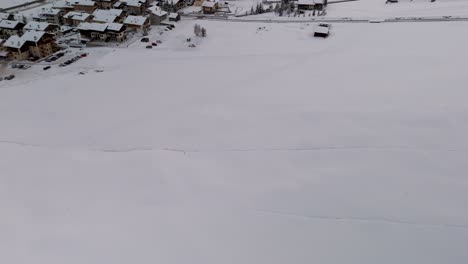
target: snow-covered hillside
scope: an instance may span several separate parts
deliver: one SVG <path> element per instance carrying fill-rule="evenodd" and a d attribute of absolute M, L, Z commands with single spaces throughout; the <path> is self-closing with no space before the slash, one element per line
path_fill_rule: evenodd
<path fill-rule="evenodd" d="M 33 1 L 34 0 L 1 0 L 0 3 L 0 8 L 5 8 L 14 6 L 22 4 Z"/>
<path fill-rule="evenodd" d="M 126 49 L 94 49 L 90 56 L 67 68 L 54 68 L 44 73 L 40 67 L 29 69 L 30 73 L 0 85 L 0 261 L 9 264 L 196 263 L 279 263 L 356 263 L 383 264 L 406 263 L 467 263 L 468 213 L 466 206 L 468 195 L 467 89 L 468 77 L 465 73 L 468 41 L 467 23 L 343 24 L 333 25 L 333 35 L 327 39 L 312 39 L 313 24 L 275 24 L 200 22 L 209 32 L 195 49 L 187 48 L 186 38 L 191 35 L 194 22 L 184 20 L 158 48 L 149 51 L 139 42 Z"/>

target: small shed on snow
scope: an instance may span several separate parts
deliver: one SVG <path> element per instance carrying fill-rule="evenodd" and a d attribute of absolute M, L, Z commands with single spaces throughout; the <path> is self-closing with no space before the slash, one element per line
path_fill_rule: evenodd
<path fill-rule="evenodd" d="M 329 31 L 330 31 L 329 27 L 325 26 L 319 26 L 321 25 L 317 26 L 316 26 L 314 30 L 314 37 L 320 37 L 325 38 L 329 36 Z"/>
<path fill-rule="evenodd" d="M 175 21 L 175 22 L 180 20 L 180 14 L 176 13 L 170 13 L 168 17 L 169 19 L 169 21 Z"/>

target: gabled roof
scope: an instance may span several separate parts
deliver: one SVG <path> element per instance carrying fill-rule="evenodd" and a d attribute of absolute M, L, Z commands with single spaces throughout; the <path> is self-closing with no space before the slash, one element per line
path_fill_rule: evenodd
<path fill-rule="evenodd" d="M 76 0 L 72 2 L 72 5 L 87 6 L 95 6 L 96 4 L 97 3 L 91 0 Z"/>
<path fill-rule="evenodd" d="M 41 15 L 54 15 L 54 16 L 59 14 L 61 11 L 60 9 L 48 8 L 44 8 L 40 10 L 38 14 Z"/>
<path fill-rule="evenodd" d="M 148 19 L 148 18 L 141 16 L 129 16 L 125 19 L 124 24 L 135 25 L 141 26 L 145 24 Z"/>
<path fill-rule="evenodd" d="M 60 26 L 60 27 L 59 31 L 62 32 L 67 32 L 74 29 L 74 27 L 67 26 L 63 25 L 65 26 Z"/>
<path fill-rule="evenodd" d="M 77 28 L 80 30 L 88 31 L 105 32 L 106 30 L 113 31 L 117 31 L 117 32 L 121 31 L 124 26 L 123 24 L 117 23 L 106 23 L 102 24 L 100 23 L 81 23 Z"/>
<path fill-rule="evenodd" d="M 97 22 L 106 23 L 112 23 L 116 21 L 117 17 L 118 16 L 112 15 L 107 15 L 101 14 L 99 15 L 95 15 L 93 19 L 93 21 Z"/>
<path fill-rule="evenodd" d="M 124 26 L 123 24 L 117 23 L 108 23 L 107 26 L 108 24 L 107 30 L 113 31 L 117 31 L 117 32 L 121 31 Z"/>
<path fill-rule="evenodd" d="M 120 1 L 118 1 L 112 6 L 115 8 L 121 7 L 124 3 Z"/>
<path fill-rule="evenodd" d="M 22 23 L 18 21 L 5 20 L 1 20 L 0 23 L 0 28 L 9 29 L 14 29 L 21 28 Z"/>
<path fill-rule="evenodd" d="M 0 20 L 6 19 L 5 20 L 9 18 L 10 18 L 11 14 L 9 13 L 4 12 L 0 12 Z"/>
<path fill-rule="evenodd" d="M 71 1 L 63 0 L 59 0 L 54 2 L 53 3 L 52 8 L 60 8 L 58 9 L 67 8 L 73 8 Z"/>
<path fill-rule="evenodd" d="M 165 10 L 164 12 L 160 7 L 156 6 L 152 6 L 147 9 L 153 14 L 157 16 L 164 16 L 168 14 Z"/>
<path fill-rule="evenodd" d="M 202 7 L 207 7 L 211 8 L 216 7 L 214 6 L 218 3 L 217 2 L 207 1 L 207 0 L 203 2 Z"/>
<path fill-rule="evenodd" d="M 77 29 L 82 30 L 92 31 L 103 32 L 107 29 L 107 24 L 95 23 L 80 23 L 77 28 Z"/>
<path fill-rule="evenodd" d="M 50 24 L 46 22 L 39 22 L 31 21 L 26 24 L 23 29 L 28 30 L 34 30 L 41 31 L 45 31 Z"/>
<path fill-rule="evenodd" d="M 128 5 L 126 6 L 140 7 L 144 4 L 143 3 L 141 0 L 125 0 L 122 2 L 124 2 Z"/>
<path fill-rule="evenodd" d="M 21 48 L 28 42 L 36 43 L 40 41 L 45 35 L 52 35 L 42 31 L 27 31 L 20 37 L 16 35 L 12 36 L 4 43 L 4 47 L 12 48 L 16 48 L 17 49 Z"/>
<path fill-rule="evenodd" d="M 24 45 L 26 41 L 19 37 L 20 36 L 14 35 L 13 35 L 5 42 L 3 46 L 9 48 L 15 48 L 19 49 L 20 48 Z"/>
<path fill-rule="evenodd" d="M 87 18 L 91 15 L 85 12 L 80 12 L 70 11 L 72 12 L 68 12 L 65 16 L 64 14 L 64 18 L 76 20 L 83 21 L 87 19 Z"/>
<path fill-rule="evenodd" d="M 168 17 L 171 18 L 176 18 L 180 15 L 177 13 L 170 13 Z"/>
<path fill-rule="evenodd" d="M 29 41 L 35 43 L 39 42 L 40 40 L 46 33 L 42 31 L 27 31 L 20 37 L 25 41 Z"/>
<path fill-rule="evenodd" d="M 119 9 L 112 9 L 106 10 L 102 9 L 98 9 L 93 12 L 94 17 L 95 16 L 102 15 L 110 15 L 121 16 L 123 12 L 123 10 Z"/>

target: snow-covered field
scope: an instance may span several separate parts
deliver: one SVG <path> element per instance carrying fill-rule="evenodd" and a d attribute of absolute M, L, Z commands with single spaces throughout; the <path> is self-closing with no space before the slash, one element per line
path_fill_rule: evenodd
<path fill-rule="evenodd" d="M 5 8 L 14 6 L 22 4 L 33 1 L 34 0 L 1 0 L 0 3 L 0 8 Z"/>
<path fill-rule="evenodd" d="M 357 1 L 338 3 L 330 3 L 326 9 L 327 15 L 320 18 L 373 18 L 380 19 L 384 18 L 407 17 L 430 17 L 453 16 L 457 16 L 468 17 L 468 1 L 464 0 L 437 0 L 435 3 L 428 0 L 401 0 L 397 3 L 391 4 L 386 4 L 384 0 L 359 0 Z M 252 0 L 235 0 L 229 2 L 231 6 L 231 10 L 238 10 L 237 14 L 243 14 L 251 8 L 251 6 L 255 6 L 257 2 L 252 2 Z M 272 18 L 270 17 L 280 18 L 285 20 L 290 19 L 286 14 L 281 18 L 276 14 L 271 12 L 260 15 L 248 16 L 247 19 L 260 18 Z M 307 12 L 305 19 L 310 19 Z M 289 16 L 293 17 L 294 13 Z"/>
<path fill-rule="evenodd" d="M 330 4 L 327 8 L 328 16 L 337 17 L 392 17 L 423 16 L 468 16 L 468 1 L 464 0 L 438 0 L 434 2 L 430 2 L 429 0 L 401 0 L 397 3 L 391 4 L 385 4 L 385 0 L 360 0 L 358 1 L 335 4 Z"/>
<path fill-rule="evenodd" d="M 313 25 L 200 22 L 209 32 L 195 49 L 186 48 L 185 38 L 192 33 L 193 21 L 182 21 L 157 49 L 147 50 L 139 42 L 126 49 L 94 49 L 89 56 L 67 68 L 54 68 L 44 73 L 38 66 L 13 81 L 0 83 L 0 259 L 2 263 L 19 264 L 42 263 L 54 264 L 151 263 L 322 263 L 467 263 L 468 213 L 466 206 L 468 195 L 468 120 L 466 63 L 467 59 L 468 27 L 466 23 L 335 24 L 330 39 L 315 39 L 310 36 Z M 87 75 L 78 75 L 85 68 Z"/>

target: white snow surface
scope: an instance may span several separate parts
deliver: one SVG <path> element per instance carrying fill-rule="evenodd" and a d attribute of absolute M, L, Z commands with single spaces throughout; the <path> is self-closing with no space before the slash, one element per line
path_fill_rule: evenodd
<path fill-rule="evenodd" d="M 33 1 L 34 0 L 1 0 L 0 3 L 0 8 L 6 8 L 22 4 Z"/>
<path fill-rule="evenodd" d="M 9 82 L 0 82 L 0 262 L 13 264 L 192 263 L 304 263 L 336 264 L 341 263 L 466 263 L 468 238 L 468 143 L 465 138 L 468 131 L 468 77 L 465 73 L 467 57 L 468 29 L 467 23 L 334 24 L 328 39 L 312 38 L 314 24 L 268 24 L 195 21 L 207 29 L 208 38 L 196 39 L 192 35 L 194 21 L 181 21 L 176 29 L 162 36 L 150 35 L 151 41 L 162 38 L 164 43 L 151 50 L 145 49 L 145 43 L 136 42 L 127 49 L 94 48 L 88 57 L 66 68 L 54 68 L 44 73 L 38 65 Z M 192 36 L 198 44 L 196 48 L 188 48 L 186 38 Z"/>
<path fill-rule="evenodd" d="M 437 0 L 434 2 L 430 2 L 430 0 L 401 0 L 397 3 L 390 4 L 386 4 L 384 0 L 361 0 L 351 2 L 331 4 L 327 6 L 327 10 L 328 16 L 335 17 L 393 17 L 424 16 L 468 16 L 468 1 L 464 0 Z"/>

